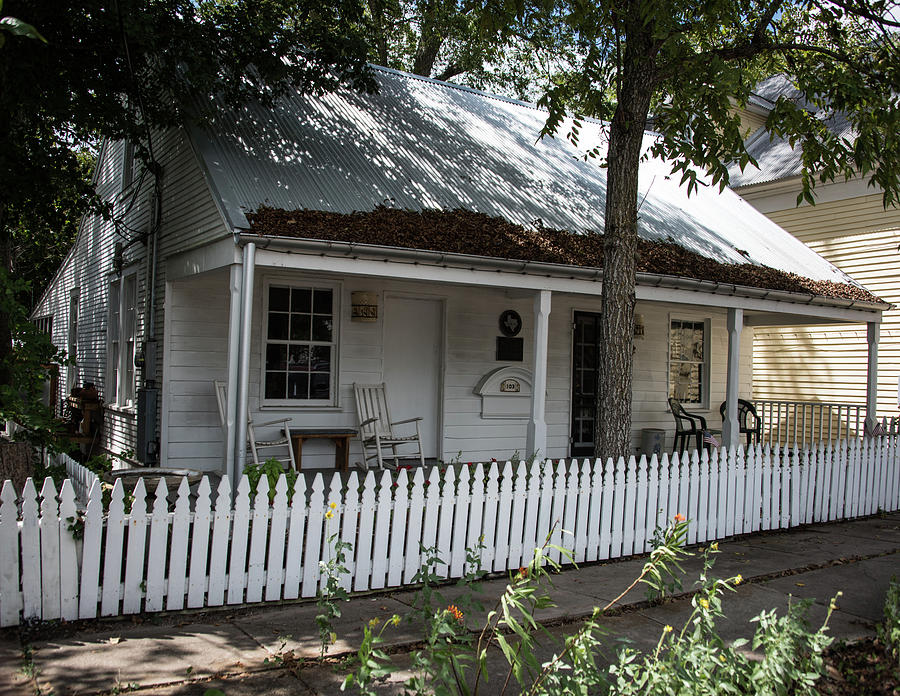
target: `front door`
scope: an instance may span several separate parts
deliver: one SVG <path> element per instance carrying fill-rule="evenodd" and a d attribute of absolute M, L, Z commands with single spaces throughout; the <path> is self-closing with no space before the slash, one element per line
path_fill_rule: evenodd
<path fill-rule="evenodd" d="M 439 435 L 441 431 L 441 378 L 443 362 L 443 304 L 441 300 L 393 296 L 388 296 L 385 305 L 383 373 L 391 418 L 396 421 L 414 417 L 422 417 L 419 426 L 424 457 L 440 459 Z M 408 433 L 409 424 L 398 428 L 399 435 Z"/>
<path fill-rule="evenodd" d="M 594 427 L 596 410 L 597 361 L 600 331 L 600 314 L 585 312 L 575 312 L 573 330 L 573 362 L 571 424 L 570 448 L 572 456 L 589 456 L 593 454 L 594 446 Z"/>

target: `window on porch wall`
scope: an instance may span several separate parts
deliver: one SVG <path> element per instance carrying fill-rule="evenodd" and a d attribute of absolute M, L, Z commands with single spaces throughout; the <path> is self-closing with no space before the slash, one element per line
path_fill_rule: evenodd
<path fill-rule="evenodd" d="M 336 343 L 334 315 L 335 291 L 329 287 L 296 287 L 270 285 L 267 296 L 264 395 L 267 402 L 330 402 L 335 394 L 333 381 Z"/>
<path fill-rule="evenodd" d="M 669 344 L 669 394 L 683 404 L 706 405 L 708 386 L 708 352 L 707 348 L 708 322 L 704 320 L 687 320 L 671 319 L 670 323 Z"/>

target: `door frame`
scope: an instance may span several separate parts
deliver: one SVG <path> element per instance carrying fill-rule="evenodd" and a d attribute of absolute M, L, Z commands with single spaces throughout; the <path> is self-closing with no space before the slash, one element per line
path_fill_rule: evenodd
<path fill-rule="evenodd" d="M 569 411 L 567 421 L 567 450 L 570 457 L 580 457 L 593 455 L 575 454 L 573 451 L 574 445 L 573 430 L 575 411 L 575 366 L 576 348 L 575 335 L 577 315 L 587 314 L 599 318 L 602 314 L 599 308 L 588 308 L 573 307 L 571 310 L 568 335 L 570 346 L 569 378 L 570 384 Z"/>
<path fill-rule="evenodd" d="M 438 323 L 440 331 L 438 357 L 437 394 L 438 399 L 435 428 L 437 439 L 436 458 L 441 461 L 445 460 L 444 451 L 444 407 L 445 375 L 448 358 L 447 354 L 448 346 L 447 336 L 448 328 L 447 305 L 448 296 L 438 293 L 384 290 L 384 313 L 385 317 L 381 322 L 381 347 L 383 352 L 386 344 L 386 331 L 388 307 L 391 299 L 421 300 L 437 302 L 439 312 Z M 384 381 L 384 355 L 382 351 L 381 376 Z"/>

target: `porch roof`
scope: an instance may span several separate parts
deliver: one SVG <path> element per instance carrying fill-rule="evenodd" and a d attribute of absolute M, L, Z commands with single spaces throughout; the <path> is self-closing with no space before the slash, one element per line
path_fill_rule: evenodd
<path fill-rule="evenodd" d="M 461 209 L 478 212 L 531 229 L 552 228 L 578 234 L 602 232 L 607 171 L 586 153 L 594 148 L 602 154 L 606 146 L 606 124 L 586 119 L 581 125 L 579 148 L 565 137 L 537 139 L 548 114 L 531 105 L 440 82 L 376 67 L 378 95 L 344 91 L 319 97 L 291 93 L 270 109 L 252 105 L 236 111 L 223 106 L 211 127 L 190 133 L 210 184 L 232 229 L 248 230 L 247 213 L 265 206 L 286 210 L 308 210 L 347 213 L 372 211 L 381 206 L 416 211 Z M 703 183 L 690 198 L 666 162 L 650 159 L 641 166 L 639 235 L 648 242 L 672 242 L 707 259 L 721 263 L 766 266 L 814 280 L 856 285 L 855 281 L 776 225 L 733 192 Z"/>

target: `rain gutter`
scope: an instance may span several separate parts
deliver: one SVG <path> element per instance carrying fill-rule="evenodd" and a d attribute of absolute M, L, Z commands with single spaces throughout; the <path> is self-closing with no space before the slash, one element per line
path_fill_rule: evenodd
<path fill-rule="evenodd" d="M 326 256 L 400 262 L 475 270 L 497 271 L 523 275 L 576 279 L 585 281 L 602 282 L 603 272 L 601 268 L 572 266 L 563 264 L 502 258 L 336 241 L 274 236 L 262 236 L 244 231 L 235 233 L 239 245 L 254 244 L 260 249 L 267 250 L 297 252 Z M 709 280 L 701 280 L 672 275 L 637 272 L 636 281 L 639 286 L 661 288 L 669 288 L 732 296 L 865 311 L 884 311 L 892 307 L 888 303 L 832 298 L 811 294 L 767 289 Z"/>

